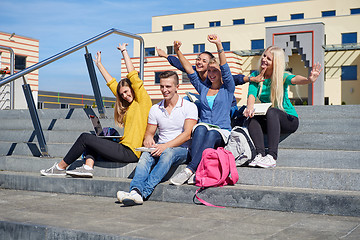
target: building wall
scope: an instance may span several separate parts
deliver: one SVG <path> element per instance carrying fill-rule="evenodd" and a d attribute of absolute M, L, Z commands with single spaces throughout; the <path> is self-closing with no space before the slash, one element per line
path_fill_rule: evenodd
<path fill-rule="evenodd" d="M 97 108 L 95 97 L 91 95 L 74 94 L 58 92 L 44 91 L 40 90 L 38 96 L 38 109 L 44 109 L 75 108 L 88 108 L 86 107 Z M 113 97 L 103 97 L 103 101 L 104 107 L 110 108 L 114 107 L 116 99 Z"/>
<path fill-rule="evenodd" d="M 209 33 L 217 33 L 223 42 L 230 42 L 230 51 L 240 52 L 251 49 L 251 40 L 264 39 L 265 44 L 266 27 L 316 23 L 325 23 L 325 45 L 342 44 L 342 33 L 356 32 L 359 46 L 360 18 L 360 14 L 350 14 L 351 9 L 360 8 L 360 1 L 356 0 L 311 0 L 307 1 L 293 2 L 256 6 L 188 13 L 160 16 L 153 16 L 152 21 L 152 32 L 139 34 L 145 39 L 145 48 L 156 46 L 166 51 L 166 47 L 172 45 L 174 40 L 178 40 L 182 42 L 181 50 L 192 60 L 193 44 L 205 44 L 206 51 L 216 52 L 216 47 L 205 39 Z M 324 94 L 330 104 L 360 104 L 360 95 L 355 93 L 360 92 L 359 79 L 359 50 L 329 51 L 325 50 L 325 81 Z M 247 56 L 239 54 L 237 65 L 242 68 L 235 70 L 247 76 L 256 68 L 259 56 Z M 349 81 L 341 81 L 341 66 L 358 65 L 357 80 Z M 298 54 L 294 54 L 290 59 L 289 66 L 293 69 L 293 73 L 307 76 L 307 70 L 303 66 Z M 299 86 L 295 88 L 290 88 L 290 96 L 307 99 L 307 86 Z M 149 89 L 154 88 L 150 74 L 149 65 L 145 64 L 145 76 L 147 72 L 146 83 Z M 146 57 L 148 61 L 161 63 L 157 68 L 165 67 L 169 63 L 158 57 Z M 245 84 L 237 97 L 241 104 L 245 103 L 244 97 L 247 93 L 247 84 Z M 322 11 L 329 11 L 336 10 L 336 16 L 322 17 Z M 264 16 L 277 16 L 277 22 L 264 22 Z M 291 14 L 297 14 L 304 13 L 304 19 L 291 20 Z M 134 40 L 134 56 L 139 57 L 139 43 Z M 210 21 L 221 21 L 221 27 L 209 27 Z M 245 19 L 245 24 L 233 25 L 233 19 Z M 194 23 L 194 29 L 183 30 L 184 24 Z M 172 26 L 172 31 L 162 31 L 162 26 Z"/>
<path fill-rule="evenodd" d="M 26 68 L 39 62 L 39 40 L 15 34 L 12 38 L 10 33 L 0 32 L 0 45 L 3 46 L 12 48 L 15 54 L 16 55 L 26 57 Z M 22 88 L 23 82 L 22 78 L 15 80 L 15 94 L 14 99 L 15 103 L 14 109 L 22 109 L 27 108 L 27 106 L 23 92 Z M 27 82 L 31 87 L 33 94 L 35 103 L 37 101 L 38 91 L 39 71 L 34 71 L 34 72 L 27 74 L 26 77 Z M 1 62 L 0 69 L 3 69 L 7 67 L 10 68 L 10 54 L 8 51 L 0 50 L 1 54 Z M 3 77 L 10 76 L 8 75 L 4 75 Z M 19 70 L 16 68 L 15 72 Z"/>

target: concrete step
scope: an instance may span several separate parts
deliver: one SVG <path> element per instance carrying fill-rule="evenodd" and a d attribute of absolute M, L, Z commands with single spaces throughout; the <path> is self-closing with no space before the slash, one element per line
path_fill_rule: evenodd
<path fill-rule="evenodd" d="M 87 118 L 88 114 L 96 115 L 97 116 L 101 116 L 96 108 L 93 109 L 91 108 L 84 109 L 80 108 L 76 108 L 74 109 L 38 109 L 38 114 L 40 119 L 78 119 Z M 29 110 L 25 109 L 18 109 L 16 110 L 0 110 L 0 119 L 30 119 L 30 115 Z M 109 118 L 113 118 L 114 110 L 113 108 L 106 108 L 106 117 Z"/>
<path fill-rule="evenodd" d="M 324 168 L 347 169 L 360 169 L 360 151 L 329 150 L 319 150 L 297 149 L 279 149 L 277 164 L 278 166 L 287 167 Z"/>
<path fill-rule="evenodd" d="M 19 143 L 10 142 L 6 142 L 0 141 L 0 156 L 18 155 L 23 156 L 33 156 L 37 157 L 41 156 L 41 152 L 37 142 Z M 64 156 L 69 150 L 73 144 L 74 143 L 65 143 L 61 144 L 49 143 L 51 144 L 47 144 L 48 148 L 48 152 L 51 156 L 52 157 L 64 157 Z"/>
<path fill-rule="evenodd" d="M 341 134 L 360 134 L 360 119 L 356 119 L 346 118 L 343 119 L 339 118 L 315 119 L 307 118 L 303 118 L 305 119 L 300 119 L 299 127 L 296 132 L 301 133 L 312 133 Z"/>
<path fill-rule="evenodd" d="M 358 133 L 349 134 L 343 133 L 334 134 L 318 133 L 302 133 L 296 132 L 288 137 L 279 144 L 279 148 L 288 149 L 299 149 L 322 150 L 337 150 L 360 151 L 360 134 Z"/>
<path fill-rule="evenodd" d="M 93 126 L 90 119 L 85 118 L 83 119 L 42 119 L 40 120 L 43 130 L 62 131 L 71 131 L 75 130 L 80 131 L 94 131 Z M 28 119 L 2 119 L 0 129 L 3 130 L 34 130 L 33 123 Z M 113 119 L 100 119 L 102 127 L 112 127 L 118 129 L 120 129 L 115 123 Z M 2 135 L 3 135 L 0 131 L 0 139 Z"/>
<path fill-rule="evenodd" d="M 240 207 L 272 210 L 292 212 L 301 212 L 353 216 L 360 216 L 360 191 L 349 191 L 327 190 L 295 188 L 281 187 L 255 186 L 237 184 L 234 186 L 228 186 L 220 188 L 209 188 L 199 194 L 201 198 L 216 205 L 236 208 Z M 0 174 L 0 188 L 8 189 L 47 192 L 88 195 L 92 196 L 115 197 L 118 190 L 128 191 L 130 182 L 130 179 L 96 177 L 92 179 L 86 179 L 66 177 L 42 177 L 35 173 L 21 173 L 2 171 Z M 198 187 L 185 185 L 181 186 L 174 186 L 165 182 L 157 186 L 149 199 L 151 201 L 174 202 L 179 203 L 193 203 L 193 198 L 195 191 Z"/>
<path fill-rule="evenodd" d="M 360 180 L 360 169 L 339 169 L 325 168 L 283 167 L 279 166 L 273 169 L 269 169 L 242 167 L 238 167 L 239 180 L 238 184 L 265 186 L 299 188 L 337 190 L 352 191 L 360 191 L 360 185 L 358 184 Z M 56 162 L 60 162 L 60 158 L 50 159 L 52 158 L 35 158 L 25 159 L 21 157 L 0 157 L 0 170 L 38 173 L 42 169 L 46 169 L 52 166 Z M 95 171 L 94 175 L 100 177 L 109 177 L 132 178 L 136 167 L 136 163 L 127 164 L 102 161 L 97 161 L 95 167 Z M 173 166 L 164 180 L 168 180 L 172 176 L 182 170 L 187 165 Z M 83 164 L 81 159 L 70 166 L 70 170 Z"/>
<path fill-rule="evenodd" d="M 13 190 L 2 190 L 0 192 L 0 239 L 26 239 L 30 240 L 71 239 L 131 240 L 140 239 L 174 240 L 191 239 L 207 240 L 214 239 L 240 239 L 244 240 L 265 239 L 358 239 L 360 218 L 356 217 L 323 215 L 238 208 L 227 208 L 221 209 L 190 204 L 147 201 L 142 206 L 124 207 L 116 201 L 116 197 L 100 197 L 53 193 Z M 70 203 L 63 207 L 64 203 Z"/>
<path fill-rule="evenodd" d="M 360 105 L 325 105 L 323 106 L 295 106 L 295 108 L 299 116 L 300 120 L 304 118 L 313 119 L 339 118 L 344 119 L 344 118 L 351 119 L 360 119 Z"/>

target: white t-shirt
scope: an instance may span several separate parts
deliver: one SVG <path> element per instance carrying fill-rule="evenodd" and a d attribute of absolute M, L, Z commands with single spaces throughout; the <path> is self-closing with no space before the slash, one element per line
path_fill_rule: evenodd
<path fill-rule="evenodd" d="M 186 119 L 191 119 L 198 120 L 198 110 L 195 104 L 191 102 L 182 99 L 180 95 L 175 107 L 172 110 L 171 114 L 168 113 L 164 106 L 164 100 L 152 106 L 150 110 L 148 120 L 148 124 L 157 125 L 159 132 L 159 138 L 158 143 L 161 144 L 166 143 L 174 139 L 184 131 L 184 124 Z M 181 147 L 189 147 L 189 141 L 188 141 L 181 145 Z"/>

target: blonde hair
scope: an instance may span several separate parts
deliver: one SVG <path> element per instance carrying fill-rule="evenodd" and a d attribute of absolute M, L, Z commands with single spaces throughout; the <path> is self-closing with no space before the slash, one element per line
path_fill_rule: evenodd
<path fill-rule="evenodd" d="M 263 57 L 268 50 L 273 55 L 272 66 L 273 64 L 273 69 L 271 77 L 270 76 L 271 82 L 271 92 L 270 99 L 273 107 L 276 107 L 282 110 L 284 110 L 283 106 L 284 88 L 284 81 L 283 79 L 286 65 L 285 64 L 285 55 L 284 50 L 276 46 L 270 46 L 265 50 L 261 56 L 259 63 L 259 67 L 258 68 L 260 73 L 262 71 L 261 66 L 261 62 Z M 263 84 L 263 82 L 262 81 L 259 85 L 260 89 L 258 97 L 260 96 Z"/>
<path fill-rule="evenodd" d="M 117 86 L 116 95 L 116 100 L 114 110 L 114 118 L 115 122 L 118 126 L 123 127 L 124 122 L 124 118 L 129 106 L 130 106 L 131 103 L 130 103 L 121 97 L 120 90 L 121 87 L 125 87 L 125 86 L 129 87 L 132 93 L 134 98 L 135 98 L 135 94 L 132 87 L 131 88 L 131 83 L 129 79 L 125 78 L 124 78 L 120 80 Z"/>

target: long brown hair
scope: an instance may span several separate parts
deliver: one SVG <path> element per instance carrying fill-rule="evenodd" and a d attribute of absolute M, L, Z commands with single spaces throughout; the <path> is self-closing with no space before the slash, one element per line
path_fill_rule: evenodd
<path fill-rule="evenodd" d="M 129 87 L 133 95 L 134 100 L 135 98 L 135 94 L 133 88 L 131 87 L 131 83 L 129 79 L 125 78 L 124 78 L 120 80 L 117 86 L 116 95 L 116 100 L 114 112 L 114 119 L 116 123 L 117 124 L 121 127 L 123 127 L 124 121 L 124 117 L 131 103 L 130 103 L 121 97 L 120 90 L 121 87 Z"/>

